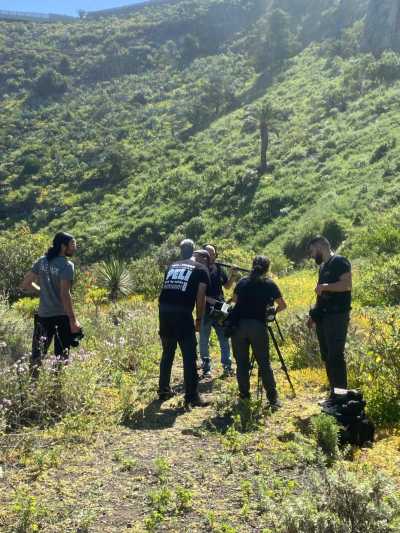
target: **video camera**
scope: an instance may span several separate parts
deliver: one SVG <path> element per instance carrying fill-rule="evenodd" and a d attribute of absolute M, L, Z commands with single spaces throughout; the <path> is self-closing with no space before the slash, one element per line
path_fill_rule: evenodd
<path fill-rule="evenodd" d="M 271 305 L 266 308 L 266 322 L 270 323 L 275 322 L 276 318 L 276 311 L 275 307 Z"/>
<path fill-rule="evenodd" d="M 209 311 L 209 315 L 213 320 L 215 322 L 220 325 L 223 325 L 224 322 L 228 317 L 233 308 L 234 307 L 223 301 L 216 301 L 211 307 Z"/>
<path fill-rule="evenodd" d="M 80 330 L 74 333 L 71 332 L 70 337 L 70 346 L 75 347 L 75 348 L 79 346 L 80 341 L 84 338 L 84 333 L 82 327 Z"/>

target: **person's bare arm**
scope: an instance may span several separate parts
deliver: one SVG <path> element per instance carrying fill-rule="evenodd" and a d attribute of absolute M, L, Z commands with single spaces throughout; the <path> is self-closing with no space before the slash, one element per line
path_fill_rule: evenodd
<path fill-rule="evenodd" d="M 226 289 L 230 289 L 234 283 L 238 278 L 238 271 L 234 268 L 232 268 L 230 272 L 229 277 L 227 281 L 224 285 L 225 290 Z"/>
<path fill-rule="evenodd" d="M 38 274 L 34 273 L 35 272 L 29 271 L 25 276 L 19 288 L 24 292 L 30 294 L 38 295 L 40 291 L 39 277 Z"/>
<path fill-rule="evenodd" d="M 206 283 L 200 283 L 198 287 L 196 298 L 196 331 L 199 331 L 202 318 L 203 318 L 205 310 L 206 296 L 206 291 L 207 287 Z"/>
<path fill-rule="evenodd" d="M 276 309 L 276 313 L 278 313 L 286 309 L 287 307 L 287 305 L 283 297 L 281 297 L 275 300 L 275 301 L 277 305 Z"/>
<path fill-rule="evenodd" d="M 316 288 L 316 292 L 319 296 L 324 292 L 346 292 L 352 290 L 352 272 L 346 272 L 340 276 L 339 281 L 334 283 L 330 283 L 318 284 Z"/>
<path fill-rule="evenodd" d="M 65 311 L 69 319 L 71 332 L 75 333 L 79 331 L 81 327 L 80 324 L 75 315 L 72 302 L 71 291 L 71 287 L 72 283 L 68 280 L 61 280 L 60 285 L 60 294 L 62 303 Z"/>

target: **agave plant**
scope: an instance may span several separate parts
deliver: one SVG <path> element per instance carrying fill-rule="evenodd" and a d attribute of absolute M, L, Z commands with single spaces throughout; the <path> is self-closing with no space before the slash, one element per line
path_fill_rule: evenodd
<path fill-rule="evenodd" d="M 99 286 L 108 290 L 111 301 L 115 302 L 120 294 L 126 296 L 132 293 L 133 283 L 128 269 L 124 261 L 116 258 L 112 258 L 109 260 L 100 262 L 96 270 L 96 278 Z"/>

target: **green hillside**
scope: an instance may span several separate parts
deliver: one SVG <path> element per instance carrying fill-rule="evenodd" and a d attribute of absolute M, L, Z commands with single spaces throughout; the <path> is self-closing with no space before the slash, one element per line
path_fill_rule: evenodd
<path fill-rule="evenodd" d="M 67 228 L 79 236 L 85 260 L 95 260 L 114 251 L 135 258 L 153 246 L 162 244 L 171 234 L 187 234 L 196 238 L 228 239 L 254 249 L 283 250 L 291 261 L 303 258 L 297 243 L 317 229 L 323 229 L 338 243 L 383 211 L 388 211 L 398 203 L 400 155 L 397 143 L 399 117 L 400 55 L 388 50 L 378 57 L 362 51 L 367 1 L 331 2 L 322 0 L 280 1 L 201 0 L 176 2 L 146 8 L 125 17 L 51 24 L 0 22 L 0 86 L 1 90 L 0 157 L 0 229 L 7 229 L 24 220 L 36 231 Z M 267 172 L 260 172 L 259 121 L 261 108 L 266 109 L 271 130 Z"/>

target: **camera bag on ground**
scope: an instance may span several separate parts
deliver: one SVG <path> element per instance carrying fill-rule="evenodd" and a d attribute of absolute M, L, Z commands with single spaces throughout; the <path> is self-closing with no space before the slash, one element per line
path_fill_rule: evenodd
<path fill-rule="evenodd" d="M 350 444 L 360 446 L 373 442 L 375 430 L 374 424 L 368 419 L 365 413 L 365 409 L 366 403 L 363 399 L 361 392 L 356 390 L 338 389 L 334 389 L 333 404 L 327 407 L 323 407 L 322 411 L 326 414 L 334 417 L 342 427 L 340 431 L 339 438 L 341 445 Z"/>

